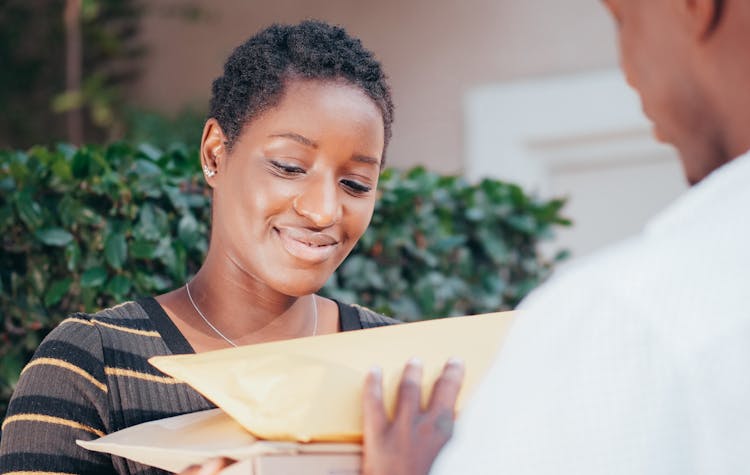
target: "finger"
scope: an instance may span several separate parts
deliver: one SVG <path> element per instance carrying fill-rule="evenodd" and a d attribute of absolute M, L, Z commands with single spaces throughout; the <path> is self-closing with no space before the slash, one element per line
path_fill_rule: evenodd
<path fill-rule="evenodd" d="M 459 359 L 455 358 L 451 358 L 447 362 L 440 376 L 434 384 L 428 407 L 428 411 L 442 413 L 449 409 L 452 416 L 456 401 L 462 385 L 465 371 L 463 362 Z"/>
<path fill-rule="evenodd" d="M 399 386 L 394 419 L 409 423 L 414 416 L 421 411 L 421 386 L 423 366 L 421 361 L 417 358 L 412 358 L 405 367 Z"/>
<path fill-rule="evenodd" d="M 442 447 L 451 437 L 453 433 L 455 419 L 454 418 L 454 409 L 444 409 L 438 413 L 436 417 L 433 420 L 433 425 L 431 429 L 435 434 L 439 434 L 442 438 L 435 438 L 435 440 L 438 444 L 438 447 Z"/>
<path fill-rule="evenodd" d="M 222 458 L 215 458 L 205 463 L 201 468 L 197 475 L 213 475 L 217 474 L 224 468 L 232 463 L 230 460 Z"/>
<path fill-rule="evenodd" d="M 388 421 L 384 406 L 383 398 L 382 375 L 382 371 L 378 366 L 370 370 L 366 378 L 363 396 L 363 433 L 365 440 L 376 440 L 384 431 L 387 425 Z"/>
<path fill-rule="evenodd" d="M 179 473 L 178 475 L 196 475 L 202 467 L 199 465 L 192 465 L 187 468 Z"/>

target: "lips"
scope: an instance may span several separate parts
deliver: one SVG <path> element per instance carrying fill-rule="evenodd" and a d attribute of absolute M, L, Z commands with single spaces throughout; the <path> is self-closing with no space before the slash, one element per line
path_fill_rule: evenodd
<path fill-rule="evenodd" d="M 277 227 L 275 230 L 280 239 L 282 245 L 287 252 L 298 259 L 311 263 L 317 263 L 325 261 L 335 253 L 339 244 L 338 240 L 329 234 L 317 232 L 313 232 L 306 229 L 299 228 Z"/>

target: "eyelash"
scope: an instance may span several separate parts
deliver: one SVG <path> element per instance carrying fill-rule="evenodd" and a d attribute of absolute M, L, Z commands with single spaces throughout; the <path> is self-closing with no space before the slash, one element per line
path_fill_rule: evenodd
<path fill-rule="evenodd" d="M 351 180 L 342 180 L 341 184 L 343 184 L 353 192 L 359 194 L 365 194 L 371 191 L 372 188 L 368 186 L 362 184 Z"/>
<path fill-rule="evenodd" d="M 291 176 L 305 173 L 305 170 L 300 167 L 295 166 L 291 165 L 285 165 L 276 161 L 271 161 L 271 163 L 276 170 L 282 174 Z"/>
<path fill-rule="evenodd" d="M 290 176 L 288 177 L 304 174 L 305 170 L 303 168 L 295 166 L 285 165 L 276 161 L 271 161 L 271 163 L 278 173 L 283 176 Z M 340 182 L 354 194 L 365 194 L 371 191 L 372 188 L 355 181 L 345 179 Z"/>

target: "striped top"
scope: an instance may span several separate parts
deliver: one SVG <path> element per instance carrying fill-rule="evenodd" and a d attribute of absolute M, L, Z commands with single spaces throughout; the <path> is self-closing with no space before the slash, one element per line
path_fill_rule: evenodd
<path fill-rule="evenodd" d="M 194 353 L 192 348 L 155 299 L 148 298 L 134 302 L 128 302 L 93 314 L 75 314 L 65 320 L 46 337 L 22 373 L 2 425 L 2 438 L 0 442 L 0 473 L 17 475 L 98 474 L 162 474 L 166 472 L 121 458 L 88 451 L 76 445 L 76 439 L 90 440 L 147 421 L 208 409 L 216 407 L 190 387 L 164 375 L 148 363 L 150 356 Z M 339 303 L 340 325 L 343 331 L 387 325 L 396 321 L 363 308 Z"/>

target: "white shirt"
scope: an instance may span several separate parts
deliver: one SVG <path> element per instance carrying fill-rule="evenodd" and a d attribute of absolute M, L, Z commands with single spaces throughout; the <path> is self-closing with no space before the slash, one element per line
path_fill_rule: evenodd
<path fill-rule="evenodd" d="M 716 170 L 651 222 L 642 234 L 568 268 L 528 297 L 491 371 L 457 422 L 456 435 L 433 465 L 433 474 L 598 474 L 750 474 L 750 152 Z"/>

